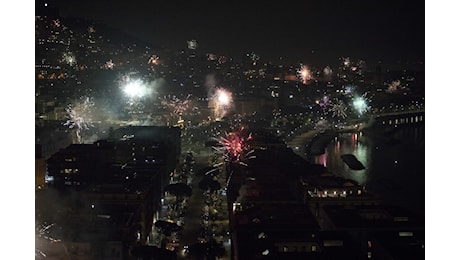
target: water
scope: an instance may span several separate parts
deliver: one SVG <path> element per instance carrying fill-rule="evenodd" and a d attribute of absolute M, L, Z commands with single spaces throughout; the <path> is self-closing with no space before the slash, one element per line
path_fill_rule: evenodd
<path fill-rule="evenodd" d="M 423 217 L 425 208 L 425 130 L 424 125 L 412 125 L 392 129 L 392 131 L 374 131 L 370 133 L 352 133 L 342 134 L 329 143 L 324 154 L 307 158 L 310 162 L 323 165 L 334 174 L 345 178 L 352 179 L 365 186 L 367 190 L 375 194 L 388 203 L 409 209 Z M 362 170 L 351 170 L 341 158 L 341 154 L 353 154 L 366 167 Z"/>

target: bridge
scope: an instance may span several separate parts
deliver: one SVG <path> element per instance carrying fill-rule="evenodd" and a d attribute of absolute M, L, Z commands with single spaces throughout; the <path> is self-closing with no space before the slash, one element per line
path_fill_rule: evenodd
<path fill-rule="evenodd" d="M 377 113 L 370 117 L 367 123 L 369 126 L 384 125 L 391 125 L 412 124 L 416 124 L 424 122 L 425 113 L 424 109 L 415 109 L 413 110 L 404 110 L 387 112 L 381 113 Z"/>

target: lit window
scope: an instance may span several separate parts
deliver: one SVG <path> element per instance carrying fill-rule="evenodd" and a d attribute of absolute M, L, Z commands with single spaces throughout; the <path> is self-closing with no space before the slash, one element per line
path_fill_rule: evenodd
<path fill-rule="evenodd" d="M 413 232 L 399 232 L 399 236 L 402 237 L 409 237 L 413 236 Z"/>

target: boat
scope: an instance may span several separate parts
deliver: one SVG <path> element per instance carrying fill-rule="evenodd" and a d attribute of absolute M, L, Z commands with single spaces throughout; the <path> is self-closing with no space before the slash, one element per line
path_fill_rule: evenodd
<path fill-rule="evenodd" d="M 365 169 L 365 166 L 352 154 L 345 154 L 341 155 L 342 160 L 348 165 L 350 169 L 355 170 L 361 170 Z"/>

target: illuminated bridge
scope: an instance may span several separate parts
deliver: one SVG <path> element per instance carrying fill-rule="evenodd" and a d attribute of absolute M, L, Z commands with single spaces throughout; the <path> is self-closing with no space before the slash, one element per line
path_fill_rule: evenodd
<path fill-rule="evenodd" d="M 424 123 L 425 117 L 425 113 L 424 109 L 406 109 L 408 110 L 388 111 L 373 114 L 371 116 L 349 121 L 347 126 L 340 130 L 334 129 L 323 133 L 317 130 L 310 131 L 297 136 L 287 144 L 295 152 L 301 156 L 304 156 L 304 151 L 305 145 L 312 146 L 313 142 L 326 143 L 339 133 L 354 131 L 360 131 L 363 129 L 368 127 L 389 126 L 420 124 Z M 319 146 L 321 147 L 325 145 L 324 144 Z"/>
<path fill-rule="evenodd" d="M 425 118 L 425 113 L 424 109 L 419 109 L 415 110 L 404 110 L 391 112 L 379 113 L 375 114 L 368 120 L 367 124 L 374 126 L 382 125 L 387 126 L 395 125 L 414 124 L 423 123 Z"/>

